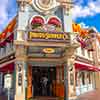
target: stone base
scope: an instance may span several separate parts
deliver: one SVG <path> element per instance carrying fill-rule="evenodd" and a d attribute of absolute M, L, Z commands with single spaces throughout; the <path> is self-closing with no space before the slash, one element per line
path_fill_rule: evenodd
<path fill-rule="evenodd" d="M 19 95 L 15 95 L 15 100 L 25 100 L 24 95 L 18 96 Z"/>
<path fill-rule="evenodd" d="M 72 96 L 74 97 L 69 97 L 69 100 L 76 100 L 77 98 L 77 96 Z"/>

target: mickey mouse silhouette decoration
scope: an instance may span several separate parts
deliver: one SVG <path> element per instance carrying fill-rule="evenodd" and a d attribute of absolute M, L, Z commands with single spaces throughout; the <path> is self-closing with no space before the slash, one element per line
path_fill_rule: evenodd
<path fill-rule="evenodd" d="M 30 26 L 31 30 L 36 31 L 60 31 L 58 32 L 62 31 L 62 25 L 61 21 L 58 17 L 54 16 L 52 16 L 46 20 L 43 16 L 37 15 L 38 16 L 33 16 L 31 19 L 29 25 L 30 23 Z"/>

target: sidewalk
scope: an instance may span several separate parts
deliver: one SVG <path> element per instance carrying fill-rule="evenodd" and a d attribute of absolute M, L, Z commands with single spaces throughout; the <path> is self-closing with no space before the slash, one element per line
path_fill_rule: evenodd
<path fill-rule="evenodd" d="M 0 96 L 0 100 L 7 100 L 7 96 Z"/>
<path fill-rule="evenodd" d="M 98 90 L 94 90 L 90 92 L 88 92 L 79 96 L 77 100 L 100 100 L 100 90 L 96 89 Z"/>

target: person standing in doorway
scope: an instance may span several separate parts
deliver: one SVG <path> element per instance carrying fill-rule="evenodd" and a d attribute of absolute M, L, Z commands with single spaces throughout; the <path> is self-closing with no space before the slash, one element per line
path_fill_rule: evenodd
<path fill-rule="evenodd" d="M 48 79 L 45 75 L 43 78 L 42 76 L 42 94 L 46 96 L 47 96 L 47 85 Z"/>

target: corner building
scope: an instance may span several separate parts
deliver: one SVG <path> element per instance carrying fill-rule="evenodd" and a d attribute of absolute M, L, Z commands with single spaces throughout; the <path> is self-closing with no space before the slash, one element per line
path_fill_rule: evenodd
<path fill-rule="evenodd" d="M 80 47 L 79 43 L 75 40 L 76 34 L 73 33 L 72 26 L 72 17 L 71 12 L 72 2 L 69 0 L 70 1 L 66 2 L 63 0 L 57 0 L 59 1 L 53 0 L 17 0 L 18 6 L 18 11 L 17 15 L 9 24 L 2 33 L 6 33 L 6 38 L 1 41 L 0 44 L 1 49 L 0 50 L 0 55 L 1 59 L 0 64 L 0 88 L 4 89 L 3 85 L 4 75 L 8 73 L 8 72 L 13 76 L 12 87 L 11 91 L 14 90 L 12 95 L 13 97 L 14 95 L 14 100 L 31 100 L 29 99 L 47 100 L 48 98 L 53 99 L 57 99 L 68 100 L 79 95 L 92 90 L 99 86 L 99 82 L 96 75 L 98 75 L 100 70 L 100 69 L 96 67 L 98 66 L 96 62 L 94 65 L 94 61 L 97 61 L 97 56 L 96 52 L 95 52 L 93 57 L 93 52 L 89 52 L 86 50 Z M 94 55 L 95 56 L 95 58 L 93 59 Z"/>
<path fill-rule="evenodd" d="M 72 28 L 72 21 L 71 14 L 63 7 L 62 6 L 62 2 L 64 7 L 67 3 L 63 1 L 64 2 L 53 0 L 46 0 L 45 2 L 40 0 L 29 0 L 24 1 L 18 0 L 19 7 L 16 30 L 14 42 L 14 43 L 16 51 L 15 57 L 16 56 L 15 66 L 16 70 L 16 89 L 15 100 L 23 100 L 32 98 L 36 98 L 40 99 L 43 97 L 48 97 L 59 98 L 61 97 L 66 99 L 68 98 L 70 94 L 68 84 L 68 71 L 71 63 L 71 67 L 73 67 L 74 56 L 74 52 L 78 45 L 77 43 L 72 42 L 71 34 Z M 47 81 L 47 87 L 43 86 L 44 77 Z M 68 4 L 69 6 L 69 11 L 71 6 L 71 1 L 70 0 Z M 73 80 L 75 76 L 73 72 Z M 69 60 L 73 58 L 73 61 Z M 74 84 L 72 85 L 75 85 L 75 81 Z"/>

